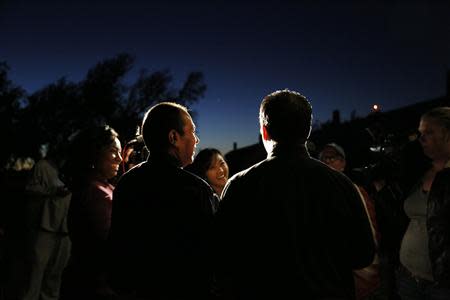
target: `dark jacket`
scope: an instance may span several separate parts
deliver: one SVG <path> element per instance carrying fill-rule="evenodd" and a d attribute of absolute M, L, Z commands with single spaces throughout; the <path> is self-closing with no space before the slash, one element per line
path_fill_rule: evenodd
<path fill-rule="evenodd" d="M 112 250 L 111 271 L 113 285 L 120 290 L 137 294 L 138 298 L 151 299 L 203 299 L 209 293 L 212 275 L 211 263 L 212 257 L 211 247 L 212 217 L 212 190 L 204 181 L 180 168 L 169 157 L 151 157 L 148 161 L 138 165 L 122 176 L 114 192 L 110 238 L 110 245 Z"/>
<path fill-rule="evenodd" d="M 344 175 L 311 158 L 303 145 L 283 149 L 279 146 L 262 162 L 232 177 L 226 187 L 217 213 L 218 239 L 217 245 L 220 256 L 218 271 L 219 285 L 223 287 L 225 293 L 233 299 L 259 299 L 263 298 L 282 299 L 354 299 L 354 288 L 352 270 L 365 267 L 373 261 L 374 253 L 374 244 L 370 227 L 361 199 L 351 181 Z"/>
<path fill-rule="evenodd" d="M 91 294 L 95 294 L 97 289 L 106 285 L 106 275 L 108 262 L 107 251 L 107 239 L 110 226 L 113 186 L 106 182 L 101 182 L 89 177 L 87 181 L 73 186 L 73 194 L 68 214 L 68 223 L 69 235 L 72 242 L 72 248 L 70 261 L 68 266 L 65 271 L 65 277 L 66 287 L 64 293 L 82 295 L 87 298 Z M 72 299 L 76 299 L 75 295 Z"/>
<path fill-rule="evenodd" d="M 450 288 L 450 164 L 448 164 L 446 168 L 437 173 L 433 181 L 428 198 L 427 225 L 429 240 L 429 252 L 432 268 L 434 280 L 436 281 L 441 285 Z"/>

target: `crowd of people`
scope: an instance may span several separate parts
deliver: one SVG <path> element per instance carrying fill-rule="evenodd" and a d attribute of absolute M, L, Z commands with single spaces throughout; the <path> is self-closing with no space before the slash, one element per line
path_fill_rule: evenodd
<path fill-rule="evenodd" d="M 161 102 L 150 108 L 144 116 L 139 137 L 122 145 L 117 132 L 107 125 L 89 127 L 71 136 L 68 150 L 51 146 L 46 157 L 37 162 L 26 186 L 28 228 L 23 273 L 13 292 L 4 293 L 3 298 L 24 300 L 127 299 L 177 300 L 186 299 L 262 299 L 383 300 L 450 299 L 450 107 L 439 107 L 425 113 L 418 122 L 419 140 L 429 164 L 409 190 L 405 191 L 401 207 L 397 207 L 405 216 L 403 224 L 400 219 L 390 220 L 400 228 L 389 228 L 384 216 L 390 215 L 380 207 L 382 194 L 390 185 L 382 181 L 371 182 L 370 186 L 354 181 L 346 170 L 346 151 L 332 140 L 321 149 L 317 158 L 311 157 L 306 146 L 311 130 L 312 108 L 307 98 L 295 91 L 281 90 L 269 94 L 262 101 L 259 109 L 260 133 L 268 158 L 229 178 L 229 168 L 221 152 L 213 148 L 204 149 L 195 154 L 199 141 L 194 122 L 187 108 L 172 102 Z M 402 233 L 396 238 L 391 238 L 393 231 Z M 408 167 L 415 167 L 413 160 Z"/>

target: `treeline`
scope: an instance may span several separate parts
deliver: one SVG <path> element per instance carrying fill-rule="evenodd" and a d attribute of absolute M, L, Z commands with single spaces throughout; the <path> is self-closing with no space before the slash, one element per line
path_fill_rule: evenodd
<path fill-rule="evenodd" d="M 89 69 L 84 79 L 79 82 L 72 82 L 63 77 L 32 93 L 29 93 L 9 79 L 8 74 L 10 70 L 7 62 L 0 62 L 0 135 L 2 139 L 0 150 L 0 169 L 4 168 L 10 162 L 19 157 L 27 157 L 38 158 L 41 145 L 48 143 L 67 143 L 69 136 L 78 130 L 92 124 L 107 123 L 117 130 L 123 141 L 129 140 L 133 137 L 146 109 L 153 104 L 162 101 L 171 100 L 188 106 L 202 98 L 206 90 L 203 73 L 199 72 L 192 72 L 188 74 L 182 86 L 177 88 L 173 86 L 173 78 L 169 70 L 161 70 L 152 72 L 142 69 L 132 84 L 124 83 L 131 80 L 127 76 L 134 66 L 135 58 L 131 55 L 124 52 L 113 57 L 103 60 Z"/>

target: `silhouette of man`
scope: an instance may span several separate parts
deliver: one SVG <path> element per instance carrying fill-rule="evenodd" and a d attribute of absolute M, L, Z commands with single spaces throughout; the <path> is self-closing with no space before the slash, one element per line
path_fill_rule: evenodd
<path fill-rule="evenodd" d="M 260 108 L 260 130 L 268 156 L 265 160 L 233 176 L 225 187 L 223 198 L 216 216 L 218 225 L 217 244 L 220 258 L 217 277 L 225 296 L 234 299 L 354 299 L 353 269 L 363 268 L 372 262 L 374 255 L 374 244 L 368 219 L 356 189 L 347 177 L 310 157 L 305 145 L 311 130 L 312 109 L 308 100 L 299 93 L 287 89 L 270 94 L 263 99 Z"/>
<path fill-rule="evenodd" d="M 114 192 L 110 238 L 112 253 L 112 266 L 111 277 L 113 285 L 119 292 L 132 293 L 139 299 L 206 299 L 209 295 L 212 274 L 211 255 L 212 206 L 213 196 L 211 188 L 201 179 L 184 170 L 183 167 L 192 163 L 195 147 L 199 140 L 195 132 L 195 126 L 186 108 L 174 103 L 162 102 L 149 109 L 143 120 L 142 132 L 145 143 L 150 153 L 147 161 L 138 165 L 122 176 Z"/>

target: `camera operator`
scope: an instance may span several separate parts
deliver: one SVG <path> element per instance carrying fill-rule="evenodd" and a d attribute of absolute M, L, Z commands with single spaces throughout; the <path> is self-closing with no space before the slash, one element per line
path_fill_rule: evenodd
<path fill-rule="evenodd" d="M 424 155 L 415 134 L 387 134 L 381 131 L 374 135 L 371 130 L 366 129 L 371 135 L 373 143 L 370 149 L 372 156 L 369 156 L 372 162 L 363 167 L 350 170 L 349 177 L 358 184 L 363 186 L 374 201 L 378 228 L 380 235 L 379 251 L 380 263 L 380 274 L 382 282 L 389 294 L 389 299 L 399 299 L 396 283 L 396 271 L 400 264 L 399 252 L 402 239 L 408 225 L 408 218 L 405 213 L 403 207 L 405 195 L 410 190 L 417 180 L 428 166 L 428 160 Z"/>
<path fill-rule="evenodd" d="M 122 173 L 124 173 L 135 166 L 135 165 L 139 164 L 147 159 L 149 152 L 145 145 L 143 140 L 142 135 L 139 134 L 133 139 L 126 143 L 122 152 L 122 158 L 123 156 L 122 165 Z"/>

